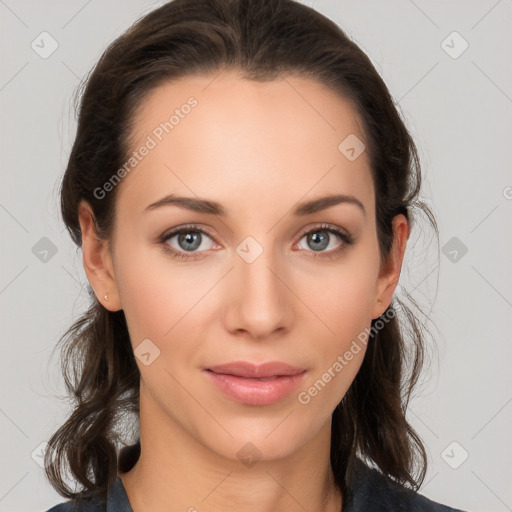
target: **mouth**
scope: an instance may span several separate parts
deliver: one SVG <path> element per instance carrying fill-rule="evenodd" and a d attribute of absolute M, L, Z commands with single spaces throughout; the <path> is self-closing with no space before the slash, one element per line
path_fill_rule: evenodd
<path fill-rule="evenodd" d="M 284 376 L 282 375 L 276 375 L 265 377 L 258 378 L 254 377 L 243 376 L 229 373 L 225 373 L 215 372 L 211 370 L 207 369 L 206 371 L 207 371 L 220 375 L 230 376 L 242 378 L 248 380 L 260 381 L 262 382 L 274 380 L 278 378 Z"/>
<path fill-rule="evenodd" d="M 307 370 L 280 362 L 275 362 L 258 365 L 242 361 L 227 364 L 214 366 L 202 369 L 209 380 L 226 396 L 240 403 L 251 405 L 269 405 L 281 401 L 299 386 Z"/>
<path fill-rule="evenodd" d="M 250 362 L 242 361 L 238 361 L 230 363 L 224 364 L 209 367 L 205 370 L 218 374 L 229 375 L 251 379 L 270 379 L 285 376 L 293 376 L 303 373 L 306 369 L 294 366 L 281 362 L 271 362 L 258 365 Z"/>

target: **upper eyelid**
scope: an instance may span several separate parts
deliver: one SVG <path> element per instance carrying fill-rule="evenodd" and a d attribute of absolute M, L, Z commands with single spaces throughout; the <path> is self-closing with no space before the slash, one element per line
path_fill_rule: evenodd
<path fill-rule="evenodd" d="M 214 240 L 215 240 L 214 236 L 210 233 L 209 233 L 207 229 L 194 225 L 186 225 L 179 227 L 170 229 L 164 232 L 160 237 L 160 239 L 168 239 L 173 237 L 181 233 L 181 232 L 194 231 L 200 232 L 207 235 Z"/>

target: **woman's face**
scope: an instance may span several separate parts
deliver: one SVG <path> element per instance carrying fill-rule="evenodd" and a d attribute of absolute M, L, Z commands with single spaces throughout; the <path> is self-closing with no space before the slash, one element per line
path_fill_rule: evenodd
<path fill-rule="evenodd" d="M 112 241 L 111 280 L 91 280 L 99 297 L 110 293 L 109 310 L 123 308 L 141 376 L 141 411 L 155 435 L 181 434 L 232 460 L 244 454 L 272 459 L 288 456 L 316 436 L 329 433 L 332 412 L 345 394 L 360 367 L 366 349 L 361 333 L 388 307 L 400 270 L 381 267 L 375 221 L 374 190 L 367 154 L 363 148 L 364 135 L 352 107 L 326 87 L 308 79 L 290 76 L 267 82 L 244 81 L 229 71 L 220 75 L 189 77 L 157 87 L 148 97 L 135 117 L 131 150 L 138 151 L 119 185 L 114 236 Z M 212 372 L 213 367 L 241 361 L 257 366 L 276 361 L 296 368 L 261 367 L 259 374 L 237 365 Z M 313 202 L 330 196 L 344 196 L 344 201 Z M 267 376 L 259 381 L 250 375 Z"/>

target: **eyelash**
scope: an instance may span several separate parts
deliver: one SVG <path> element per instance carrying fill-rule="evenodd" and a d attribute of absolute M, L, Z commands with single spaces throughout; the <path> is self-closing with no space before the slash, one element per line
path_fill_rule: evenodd
<path fill-rule="evenodd" d="M 299 241 L 307 235 L 318 232 L 327 232 L 338 236 L 343 242 L 338 248 L 323 252 L 310 251 L 303 249 L 300 251 L 313 252 L 312 257 L 316 258 L 329 259 L 340 254 L 355 242 L 354 237 L 349 233 L 336 226 L 322 224 L 311 229 L 301 234 Z M 213 239 L 213 237 L 206 231 L 200 228 L 195 225 L 191 224 L 161 235 L 158 239 L 158 243 L 161 245 L 163 250 L 174 258 L 187 261 L 196 259 L 195 254 L 199 254 L 207 251 L 192 252 L 188 254 L 185 252 L 176 250 L 168 245 L 168 240 L 179 234 L 192 232 L 204 234 Z"/>

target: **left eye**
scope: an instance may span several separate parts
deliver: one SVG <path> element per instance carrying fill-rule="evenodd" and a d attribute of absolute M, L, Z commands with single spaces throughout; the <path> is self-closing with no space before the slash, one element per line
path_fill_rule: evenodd
<path fill-rule="evenodd" d="M 340 240 L 343 234 L 333 229 L 323 228 L 319 229 L 317 228 L 304 234 L 301 240 L 306 239 L 306 243 L 309 244 L 309 247 L 300 247 L 302 248 L 316 252 L 323 251 L 328 252 L 336 248 L 341 244 L 333 245 L 333 238 Z"/>

